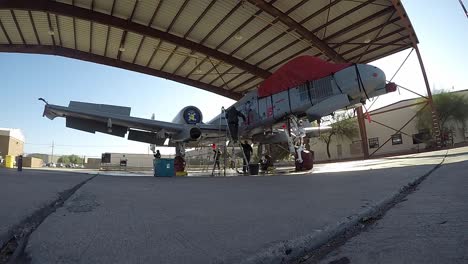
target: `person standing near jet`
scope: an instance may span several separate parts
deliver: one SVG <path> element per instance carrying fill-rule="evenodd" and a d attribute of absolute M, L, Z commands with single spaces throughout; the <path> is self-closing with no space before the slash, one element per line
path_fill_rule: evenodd
<path fill-rule="evenodd" d="M 160 159 L 161 158 L 161 154 L 160 154 L 159 150 L 156 150 L 156 153 L 154 153 L 154 158 L 156 159 Z"/>
<path fill-rule="evenodd" d="M 22 171 L 23 163 L 23 156 L 21 155 L 19 155 L 17 159 L 17 171 Z"/>
<path fill-rule="evenodd" d="M 239 111 L 234 107 L 234 106 L 229 108 L 226 112 L 226 116 L 228 123 L 229 130 L 233 141 L 235 142 L 233 143 L 237 143 L 238 137 L 239 116 L 240 117 L 241 117 L 245 123 L 246 117 Z"/>
<path fill-rule="evenodd" d="M 243 144 L 241 144 L 245 157 L 243 160 L 243 170 L 244 174 L 248 169 L 247 168 L 248 164 L 250 164 L 251 155 L 253 152 L 253 150 L 250 144 L 246 141 L 245 140 Z"/>
<path fill-rule="evenodd" d="M 213 150 L 214 152 L 214 157 L 213 157 L 215 161 L 214 169 L 215 168 L 217 167 L 219 171 L 220 170 L 220 166 L 219 159 L 221 155 L 221 153 L 219 149 L 219 148 L 215 150 Z"/>

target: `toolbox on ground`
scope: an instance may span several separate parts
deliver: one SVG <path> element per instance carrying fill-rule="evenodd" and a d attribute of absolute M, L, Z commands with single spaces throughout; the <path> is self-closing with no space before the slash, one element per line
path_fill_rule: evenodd
<path fill-rule="evenodd" d="M 155 159 L 154 162 L 154 176 L 157 177 L 171 177 L 175 176 L 174 161 L 174 159 L 168 159 L 163 158 L 159 159 Z"/>

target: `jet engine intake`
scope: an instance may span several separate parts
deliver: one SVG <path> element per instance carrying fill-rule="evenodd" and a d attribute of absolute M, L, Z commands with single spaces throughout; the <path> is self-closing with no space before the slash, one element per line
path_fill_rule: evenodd
<path fill-rule="evenodd" d="M 172 136 L 172 141 L 177 142 L 181 142 L 196 141 L 200 138 L 202 133 L 199 127 L 187 127 L 184 130 Z"/>
<path fill-rule="evenodd" d="M 182 109 L 175 117 L 172 122 L 174 123 L 196 125 L 194 124 L 202 123 L 203 119 L 203 117 L 202 113 L 197 107 L 193 106 L 187 106 Z"/>

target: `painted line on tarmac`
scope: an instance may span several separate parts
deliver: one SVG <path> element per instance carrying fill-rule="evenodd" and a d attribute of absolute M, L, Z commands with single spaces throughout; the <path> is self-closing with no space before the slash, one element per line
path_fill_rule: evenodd
<path fill-rule="evenodd" d="M 303 263 L 314 263 L 336 248 L 342 245 L 351 238 L 359 234 L 378 220 L 388 211 L 396 205 L 404 200 L 407 196 L 415 191 L 418 185 L 443 164 L 447 156 L 448 150 L 447 150 L 441 162 L 426 173 L 405 185 L 394 194 L 378 202 L 373 206 L 364 210 L 353 216 L 346 217 L 336 224 L 325 227 L 325 229 L 316 233 L 309 234 L 296 239 L 280 242 L 243 260 L 240 264 L 279 264 L 290 263 L 294 264 Z"/>
<path fill-rule="evenodd" d="M 66 200 L 72 196 L 75 192 L 88 182 L 95 178 L 98 175 L 94 175 L 71 188 L 59 193 L 58 198 L 51 202 L 47 205 L 37 210 L 32 214 L 23 220 L 17 225 L 10 229 L 1 241 L 7 242 L 0 248 L 0 264 L 25 263 L 29 263 L 30 261 L 29 257 L 24 254 L 24 250 L 28 242 L 29 237 L 49 215 L 55 212 L 58 208 L 62 207 Z"/>

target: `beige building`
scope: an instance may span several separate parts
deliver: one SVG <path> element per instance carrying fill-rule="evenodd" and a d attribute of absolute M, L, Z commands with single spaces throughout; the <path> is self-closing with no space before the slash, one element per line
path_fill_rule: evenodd
<path fill-rule="evenodd" d="M 4 159 L 6 155 L 18 156 L 24 154 L 24 147 L 25 137 L 20 129 L 4 128 L 0 128 L 0 154 Z"/>
<path fill-rule="evenodd" d="M 48 154 L 38 153 L 30 153 L 32 154 L 28 154 L 27 157 L 33 157 L 39 159 L 40 159 L 45 163 L 57 163 L 59 158 L 62 156 L 60 155 L 56 155 L 52 156 Z"/>
<path fill-rule="evenodd" d="M 117 153 L 103 153 L 101 161 L 103 161 L 100 167 L 112 167 L 110 168 L 118 167 L 122 167 L 140 169 L 153 169 L 153 162 L 154 158 L 153 154 L 139 154 Z M 165 155 L 161 155 L 161 158 L 174 158 L 174 156 Z"/>
<path fill-rule="evenodd" d="M 23 160 L 23 167 L 36 168 L 38 168 L 43 167 L 44 163 L 42 159 L 40 159 L 32 157 L 24 157 Z"/>
<path fill-rule="evenodd" d="M 417 118 L 410 120 L 424 105 L 418 98 L 401 101 L 372 111 L 370 113 L 371 121 L 365 120 L 369 152 L 373 156 L 421 152 L 426 149 L 426 144 L 417 139 L 427 136 L 427 131 L 419 131 L 417 128 Z M 330 147 L 331 160 L 361 158 L 363 154 L 361 146 L 361 138 L 359 136 L 351 140 L 344 138 L 339 138 L 333 137 Z M 449 122 L 445 125 L 453 132 L 444 136 L 450 145 L 453 141 L 454 145 L 464 144 L 468 142 L 468 119 L 464 126 L 455 122 Z M 328 160 L 326 149 L 326 144 L 321 141 L 317 138 L 312 138 L 310 144 L 312 149 L 315 153 L 315 161 L 324 161 Z M 468 90 L 453 92 L 463 94 L 468 98 Z M 407 122 L 409 122 L 405 127 L 398 132 Z M 358 127 L 357 120 L 355 125 Z"/>
<path fill-rule="evenodd" d="M 85 158 L 85 163 L 84 165 L 86 169 L 99 169 L 101 166 L 101 158 Z"/>

